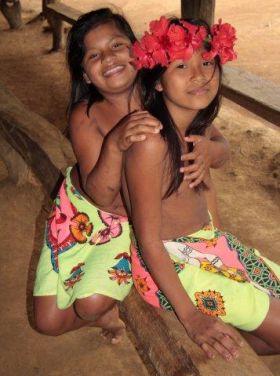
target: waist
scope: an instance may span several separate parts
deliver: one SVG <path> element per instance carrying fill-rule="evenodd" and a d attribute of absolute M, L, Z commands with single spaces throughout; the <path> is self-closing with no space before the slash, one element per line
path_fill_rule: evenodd
<path fill-rule="evenodd" d="M 127 217 L 127 214 L 122 202 L 121 196 L 119 195 L 113 203 L 113 204 L 107 207 L 102 207 L 96 204 L 86 193 L 83 189 L 81 184 L 80 181 L 80 177 L 76 166 L 72 167 L 69 167 L 66 172 L 66 179 L 68 182 L 69 187 L 72 186 L 72 189 L 70 189 L 70 192 L 76 191 L 81 197 L 91 205 L 100 210 L 103 212 L 120 216 L 125 217 Z"/>

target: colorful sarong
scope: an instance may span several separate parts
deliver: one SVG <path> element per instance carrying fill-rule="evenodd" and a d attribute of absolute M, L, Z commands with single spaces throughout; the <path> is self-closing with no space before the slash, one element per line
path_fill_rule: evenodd
<path fill-rule="evenodd" d="M 58 308 L 64 309 L 71 305 L 77 298 L 84 298 L 96 293 L 108 296 L 121 301 L 128 295 L 132 285 L 130 254 L 130 229 L 127 217 L 108 213 L 100 210 L 82 196 L 71 183 L 70 174 L 71 169 L 68 169 L 66 176 L 54 201 L 52 210 L 46 224 L 44 243 L 37 270 L 34 291 L 34 296 L 56 295 Z"/>
<path fill-rule="evenodd" d="M 260 325 L 266 316 L 269 308 L 269 295 L 280 299 L 280 266 L 261 256 L 257 250 L 243 245 L 232 234 L 219 231 L 210 224 L 192 235 L 171 240 L 162 241 L 172 260 L 181 282 L 195 306 L 205 314 L 212 316 L 218 316 L 225 322 L 243 330 L 252 331 Z M 132 267 L 132 273 L 135 286 L 138 291 L 145 301 L 154 306 L 169 310 L 173 310 L 170 303 L 154 282 L 142 258 L 139 246 L 135 240 L 131 244 Z"/>

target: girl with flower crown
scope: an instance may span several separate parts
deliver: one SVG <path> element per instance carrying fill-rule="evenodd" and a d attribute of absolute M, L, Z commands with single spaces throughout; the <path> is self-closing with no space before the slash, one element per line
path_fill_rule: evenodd
<path fill-rule="evenodd" d="M 140 78 L 143 107 L 163 125 L 160 134 L 148 135 L 145 142 L 132 145 L 125 153 L 123 187 L 124 196 L 131 215 L 135 237 L 131 249 L 133 281 L 138 291 L 145 301 L 156 307 L 174 310 L 189 336 L 212 358 L 218 353 L 228 360 L 238 356 L 238 349 L 243 343 L 230 326 L 239 329 L 258 354 L 274 354 L 280 352 L 280 266 L 261 256 L 258 251 L 242 244 L 231 234 L 219 230 L 213 225 L 206 201 L 207 182 L 203 182 L 195 189 L 190 189 L 180 174 L 183 163 L 180 157 L 181 153 L 187 153 L 192 145 L 184 142 L 187 135 L 206 135 L 219 111 L 222 69 L 221 65 L 237 57 L 234 51 L 235 30 L 231 25 L 219 23 L 210 29 L 204 22 L 197 20 L 162 19 L 150 23 L 150 32 L 133 45 L 136 66 L 140 71 Z"/>
<path fill-rule="evenodd" d="M 67 170 L 66 177 L 61 186 L 46 225 L 44 244 L 38 266 L 34 290 L 35 321 L 37 329 L 41 332 L 50 335 L 57 335 L 88 325 L 100 326 L 113 337 L 113 342 L 118 342 L 124 329 L 124 325 L 118 316 L 116 301 L 122 301 L 130 290 L 132 283 L 130 257 L 130 245 L 129 226 L 125 208 L 119 192 L 121 183 L 121 169 L 123 161 L 123 153 L 133 143 L 145 140 L 148 133 L 158 133 L 161 127 L 160 122 L 145 111 L 139 111 L 140 105 L 137 87 L 135 83 L 137 72 L 132 64 L 131 45 L 136 39 L 127 21 L 121 16 L 106 8 L 90 12 L 82 16 L 73 26 L 69 34 L 67 54 L 71 80 L 70 114 L 69 118 L 71 142 L 79 164 L 74 168 Z M 193 166 L 187 167 L 182 172 L 194 186 L 201 180 L 205 170 L 211 163 L 218 164 L 227 156 L 227 143 L 215 128 L 207 140 L 205 137 L 196 138 L 197 146 L 192 153 L 182 156 L 194 160 Z M 207 146 L 208 151 L 200 151 L 201 145 Z"/>

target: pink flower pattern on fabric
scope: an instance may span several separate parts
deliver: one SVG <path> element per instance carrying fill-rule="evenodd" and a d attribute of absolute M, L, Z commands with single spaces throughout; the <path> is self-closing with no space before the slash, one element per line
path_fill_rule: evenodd
<path fill-rule="evenodd" d="M 103 244 L 108 242 L 112 239 L 110 238 L 115 238 L 121 235 L 122 233 L 122 227 L 121 222 L 127 222 L 127 217 L 115 216 L 114 215 L 109 213 L 98 211 L 98 214 L 100 218 L 106 227 L 104 229 L 100 230 L 91 238 L 90 243 L 91 244 L 96 245 Z"/>

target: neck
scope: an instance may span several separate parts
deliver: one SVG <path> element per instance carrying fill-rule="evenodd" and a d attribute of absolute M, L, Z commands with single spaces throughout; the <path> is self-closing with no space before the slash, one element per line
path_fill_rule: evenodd
<path fill-rule="evenodd" d="M 182 108 L 176 106 L 176 108 L 171 104 L 168 102 L 166 102 L 166 105 L 170 114 L 178 129 L 182 137 L 184 137 L 186 132 L 188 129 L 191 123 L 197 114 L 199 110 L 193 110 Z"/>
<path fill-rule="evenodd" d="M 128 90 L 122 93 L 117 93 L 111 94 L 105 93 L 103 94 L 104 98 L 103 103 L 109 105 L 115 110 L 119 113 L 119 111 L 125 115 L 129 112 L 131 112 L 141 107 L 139 98 L 138 91 L 135 87 L 134 89 Z"/>

